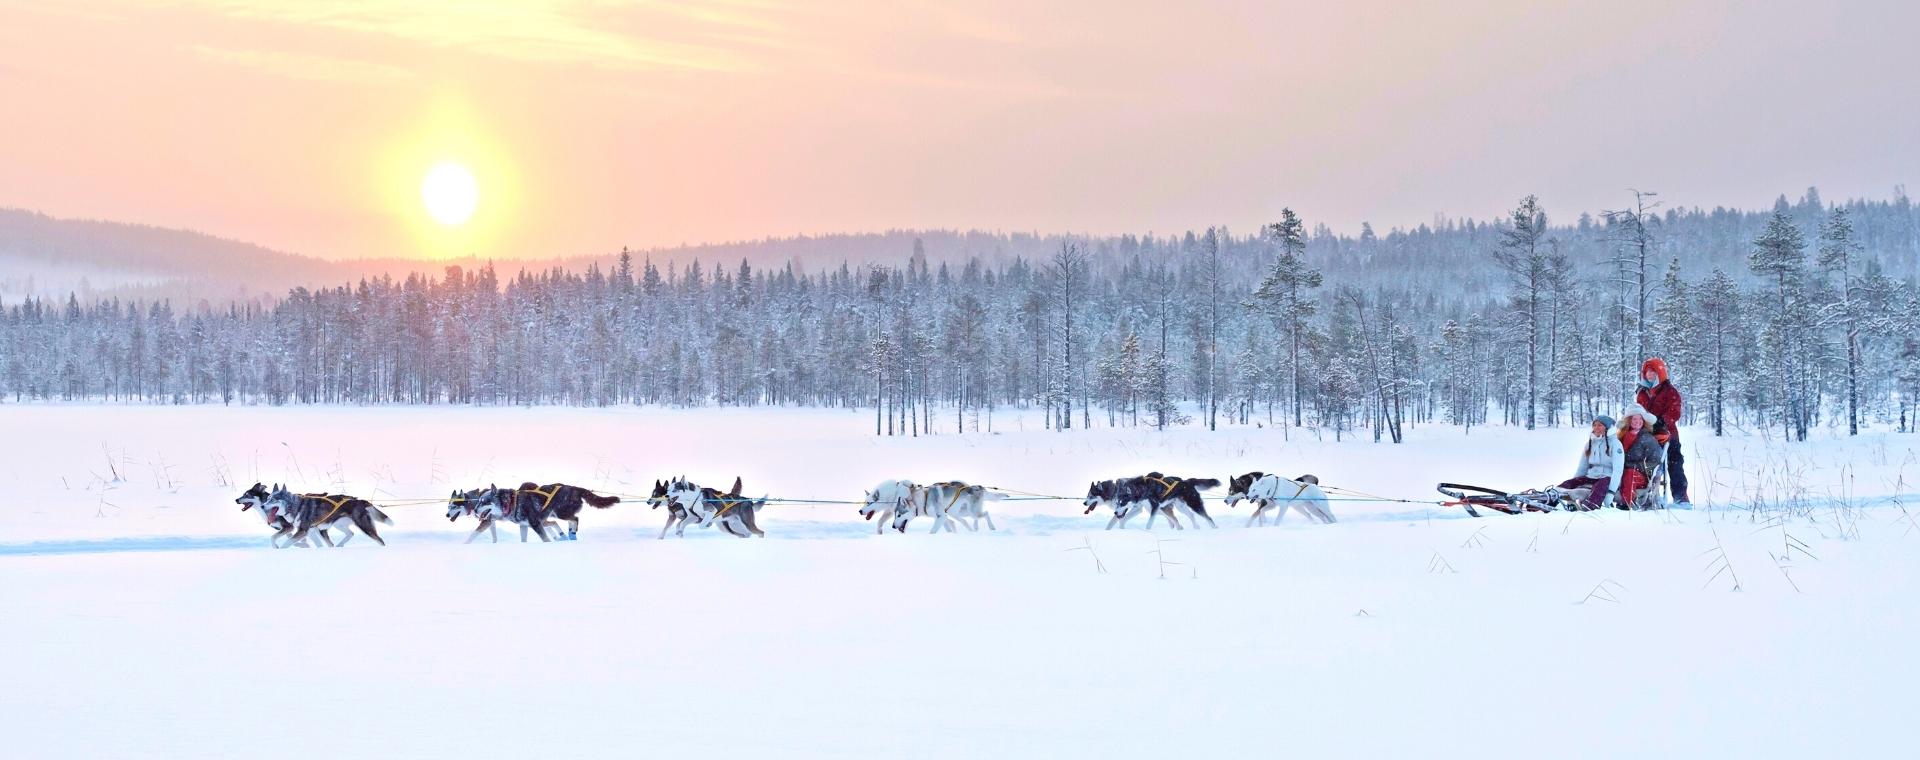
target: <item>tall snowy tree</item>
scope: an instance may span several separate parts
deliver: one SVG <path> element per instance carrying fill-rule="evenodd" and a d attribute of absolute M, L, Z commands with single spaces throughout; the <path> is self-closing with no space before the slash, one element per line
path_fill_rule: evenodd
<path fill-rule="evenodd" d="M 1632 208 L 1606 211 L 1605 216 L 1617 229 L 1613 239 L 1619 250 L 1616 268 L 1619 273 L 1621 290 L 1632 298 L 1633 308 L 1622 324 L 1623 331 L 1631 331 L 1632 338 L 1621 345 L 1633 347 L 1627 365 L 1635 367 L 1648 356 L 1648 332 L 1646 326 L 1650 288 L 1648 266 L 1657 244 L 1649 224 L 1658 220 L 1654 213 L 1660 204 L 1647 202 L 1658 193 L 1630 189 L 1634 197 Z"/>
<path fill-rule="evenodd" d="M 1676 373 L 1684 373 L 1695 363 L 1692 351 L 1695 322 L 1686 282 L 1682 278 L 1681 261 L 1676 258 L 1671 260 L 1659 287 L 1659 298 L 1654 308 L 1654 346 Z"/>
<path fill-rule="evenodd" d="M 1060 315 L 1062 360 L 1060 364 L 1064 386 L 1062 397 L 1063 410 L 1058 428 L 1064 430 L 1073 428 L 1073 400 L 1078 386 L 1076 382 L 1080 370 L 1074 360 L 1075 288 L 1087 276 L 1088 256 L 1074 243 L 1063 243 L 1052 261 L 1053 273 L 1057 283 L 1058 293 L 1056 304 Z"/>
<path fill-rule="evenodd" d="M 1818 266 L 1838 277 L 1837 319 L 1844 333 L 1847 417 L 1849 435 L 1857 435 L 1859 431 L 1861 335 L 1866 319 L 1861 312 L 1859 300 L 1862 283 L 1853 272 L 1853 260 L 1859 249 L 1852 223 L 1845 207 L 1835 207 L 1821 225 Z"/>
<path fill-rule="evenodd" d="M 1547 250 L 1543 244 L 1547 230 L 1547 218 L 1536 197 L 1529 194 L 1509 213 L 1493 257 L 1509 278 L 1517 327 L 1522 336 L 1525 353 L 1526 375 L 1524 423 L 1528 429 L 1536 428 L 1539 403 L 1539 376 L 1538 367 L 1541 343 L 1541 323 L 1548 283 L 1549 266 Z"/>
<path fill-rule="evenodd" d="M 1776 210 L 1764 232 L 1754 242 L 1748 265 L 1753 272 L 1772 281 L 1774 297 L 1763 349 L 1776 393 L 1774 402 L 1784 431 L 1790 437 L 1805 440 L 1807 417 L 1799 391 L 1801 380 L 1794 375 L 1803 369 L 1796 355 L 1804 349 L 1799 340 L 1799 301 L 1803 286 L 1801 279 L 1805 256 L 1805 238 L 1784 208 Z"/>
<path fill-rule="evenodd" d="M 1304 261 L 1305 241 L 1301 233 L 1301 222 L 1291 209 L 1283 209 L 1281 220 L 1263 228 L 1263 237 L 1279 248 L 1279 255 L 1254 294 L 1258 306 L 1272 318 L 1287 340 L 1287 367 L 1294 426 L 1303 425 L 1302 388 L 1302 355 L 1303 337 L 1308 321 L 1317 310 L 1317 303 L 1307 296 L 1307 291 L 1322 286 L 1322 274 L 1308 266 Z"/>

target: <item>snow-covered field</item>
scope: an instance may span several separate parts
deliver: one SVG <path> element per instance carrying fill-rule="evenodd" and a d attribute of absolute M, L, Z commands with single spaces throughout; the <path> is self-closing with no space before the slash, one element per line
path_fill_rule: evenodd
<path fill-rule="evenodd" d="M 739 540 L 701 529 L 683 540 L 655 541 L 664 514 L 633 503 L 585 514 L 580 542 L 461 545 L 472 523 L 448 524 L 439 505 L 394 506 L 385 549 L 359 538 L 342 551 L 267 549 L 265 527 L 231 500 L 256 479 L 403 501 L 493 482 L 560 481 L 631 495 L 675 473 L 723 488 L 740 474 L 750 495 L 849 501 L 882 478 L 961 479 L 1025 491 L 1078 496 L 1090 480 L 1149 471 L 1221 478 L 1251 469 L 1318 475 L 1326 484 L 1424 502 L 1440 479 L 1522 488 L 1567 477 L 1580 431 L 1420 428 L 1403 447 L 1266 429 L 1049 431 L 1002 416 L 998 433 L 877 439 L 870 411 L 425 408 L 254 408 L 1 405 L 0 544 L 0 722 L 8 757 L 217 756 L 1010 756 L 1912 757 L 1920 651 L 1920 437 L 1881 433 L 1788 446 L 1753 435 L 1718 440 L 1687 431 L 1697 511 L 1471 518 L 1422 503 L 1335 502 L 1340 525 L 1244 529 L 1246 510 L 1213 505 L 1221 530 L 1106 532 L 1074 502 L 1024 501 L 994 504 L 997 533 L 877 536 L 849 505 L 771 505 L 761 516 L 766 540 Z"/>

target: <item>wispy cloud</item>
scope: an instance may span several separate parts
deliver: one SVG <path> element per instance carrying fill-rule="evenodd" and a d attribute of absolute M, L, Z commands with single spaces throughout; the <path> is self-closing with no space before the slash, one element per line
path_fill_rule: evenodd
<path fill-rule="evenodd" d="M 754 68 L 748 60 L 728 50 L 674 41 L 661 36 L 614 30 L 635 25 L 630 16 L 649 7 L 590 0 L 465 0 L 461 2 L 411 0 L 167 0 L 166 5 L 196 7 L 235 18 L 384 36 L 421 44 L 520 61 L 576 64 L 625 69 L 677 69 L 734 72 Z M 717 10 L 705 23 L 741 24 L 739 14 Z M 671 16 L 689 16 L 685 10 L 676 10 Z"/>
<path fill-rule="evenodd" d="M 249 68 L 279 76 L 307 80 L 364 84 L 385 84 L 401 82 L 415 78 L 414 72 L 403 68 L 377 63 L 278 51 L 241 50 L 199 46 L 190 48 L 201 59 L 220 64 Z"/>

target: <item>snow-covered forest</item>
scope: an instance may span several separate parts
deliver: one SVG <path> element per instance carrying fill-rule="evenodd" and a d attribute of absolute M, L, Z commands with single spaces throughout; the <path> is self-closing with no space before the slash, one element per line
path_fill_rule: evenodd
<path fill-rule="evenodd" d="M 1289 212 L 1257 230 L 1206 229 L 1175 236 L 1066 237 L 1048 258 L 933 260 L 915 246 L 894 266 L 840 264 L 758 271 L 742 261 L 666 266 L 625 254 L 613 268 L 502 273 L 490 267 L 291 291 L 274 306 L 29 299 L 0 305 L 0 392 L 13 401 L 92 399 L 160 403 L 812 405 L 872 409 L 876 433 L 909 435 L 990 428 L 997 408 L 1043 409 L 1053 427 L 1289 424 L 1396 441 L 1411 424 L 1563 426 L 1625 402 L 1642 356 L 1666 356 L 1689 399 L 1690 425 L 1767 429 L 1802 439 L 1810 427 L 1913 429 L 1920 386 L 1920 215 L 1907 198 L 1827 204 L 1814 190 L 1765 212 L 1668 207 L 1656 195 L 1624 193 L 1620 209 L 1565 220 L 1549 215 L 1550 199 L 1525 198 L 1494 222 L 1446 221 L 1383 234 L 1339 235 Z"/>

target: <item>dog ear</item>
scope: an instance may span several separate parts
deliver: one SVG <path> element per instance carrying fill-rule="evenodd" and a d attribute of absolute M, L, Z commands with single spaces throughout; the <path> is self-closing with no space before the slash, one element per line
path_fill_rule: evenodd
<path fill-rule="evenodd" d="M 727 495 L 731 496 L 739 496 L 742 489 L 742 479 L 737 475 L 732 488 Z"/>

